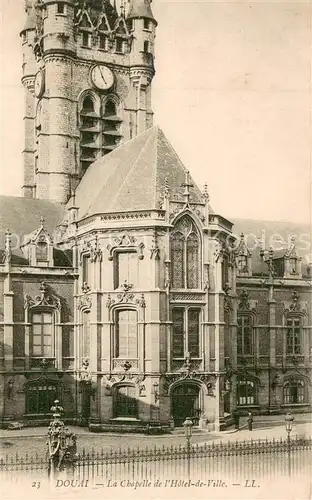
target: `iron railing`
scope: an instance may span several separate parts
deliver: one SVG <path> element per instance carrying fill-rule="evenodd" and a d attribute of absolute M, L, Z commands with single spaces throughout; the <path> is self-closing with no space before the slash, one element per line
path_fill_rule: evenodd
<path fill-rule="evenodd" d="M 89 452 L 82 451 L 78 453 L 70 474 L 72 478 L 80 481 L 88 479 L 89 481 L 99 485 L 112 481 L 130 481 L 155 480 L 159 479 L 171 481 L 181 480 L 204 481 L 221 478 L 234 479 L 238 481 L 247 478 L 274 478 L 289 475 L 288 463 L 290 459 L 291 467 L 291 476 L 296 477 L 309 477 L 311 460 L 312 438 L 297 437 L 288 441 L 283 439 L 261 440 L 254 440 L 219 443 L 212 442 L 192 445 L 189 450 L 185 445 L 174 445 L 167 447 L 120 449 L 107 452 L 93 450 Z M 37 454 L 32 456 L 15 454 L 3 456 L 0 460 L 0 480 L 17 481 L 19 476 L 42 478 L 47 477 L 48 463 L 48 458 Z"/>

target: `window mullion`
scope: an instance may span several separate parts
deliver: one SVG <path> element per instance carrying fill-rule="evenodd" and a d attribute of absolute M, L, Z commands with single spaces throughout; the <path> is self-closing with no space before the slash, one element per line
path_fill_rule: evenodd
<path fill-rule="evenodd" d="M 183 272 L 184 284 L 184 288 L 187 289 L 188 287 L 188 282 L 187 284 L 188 277 L 187 258 L 187 240 L 188 239 L 184 238 L 183 249 Z"/>
<path fill-rule="evenodd" d="M 184 309 L 183 323 L 184 337 L 184 356 L 186 356 L 186 354 L 188 351 L 188 309 Z"/>

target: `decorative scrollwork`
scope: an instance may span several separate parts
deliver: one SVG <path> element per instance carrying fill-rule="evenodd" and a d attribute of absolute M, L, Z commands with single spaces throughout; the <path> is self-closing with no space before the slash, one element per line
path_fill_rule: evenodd
<path fill-rule="evenodd" d="M 46 306 L 54 307 L 59 310 L 61 309 L 61 302 L 60 298 L 53 293 L 46 284 L 44 281 L 40 285 L 39 290 L 40 294 L 33 299 L 30 295 L 26 294 L 24 297 L 24 307 L 25 309 L 33 307 Z"/>

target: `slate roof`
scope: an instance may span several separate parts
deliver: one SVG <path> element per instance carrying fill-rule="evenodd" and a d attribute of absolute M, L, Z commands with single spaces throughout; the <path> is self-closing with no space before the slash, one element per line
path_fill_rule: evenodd
<path fill-rule="evenodd" d="M 166 177 L 169 185 L 171 199 L 177 198 L 183 201 L 184 188 L 180 186 L 185 182 L 186 169 L 171 145 L 159 127 L 154 126 L 142 134 L 123 144 L 109 154 L 91 164 L 76 190 L 76 205 L 79 209 L 79 219 L 98 213 L 120 212 L 144 210 L 150 210 L 159 208 L 159 202 L 163 199 Z M 194 185 L 190 189 L 190 202 L 202 202 L 202 193 L 190 177 L 190 183 Z"/>
<path fill-rule="evenodd" d="M 145 18 L 150 19 L 155 21 L 153 14 L 151 9 L 150 0 L 131 0 L 131 1 L 128 12 L 127 19 L 140 18 Z"/>
<path fill-rule="evenodd" d="M 252 269 L 254 274 L 267 274 L 267 266 L 261 260 L 259 254 L 260 247 L 256 248 L 255 239 L 258 238 L 263 240 L 264 246 L 267 250 L 271 245 L 274 250 L 274 257 L 278 258 L 284 255 L 289 245 L 292 236 L 296 236 L 295 244 L 298 255 L 302 257 L 302 273 L 306 274 L 307 264 L 312 260 L 312 249 L 311 245 L 312 239 L 312 227 L 307 224 L 302 224 L 290 222 L 278 221 L 266 221 L 247 219 L 231 219 L 234 224 L 233 228 L 233 232 L 238 238 L 242 232 L 245 235 L 247 246 L 252 253 Z"/>
<path fill-rule="evenodd" d="M 6 228 L 10 229 L 12 246 L 12 254 L 16 258 L 11 260 L 17 264 L 25 259 L 24 255 L 19 246 L 25 241 L 25 236 L 38 229 L 41 225 L 40 220 L 42 216 L 45 221 L 44 226 L 48 232 L 52 237 L 57 224 L 62 220 L 64 212 L 64 206 L 49 201 L 36 199 L 29 199 L 20 197 L 4 196 L 0 196 L 0 248 L 4 249 L 5 235 Z M 61 261 L 58 250 L 58 261 Z"/>

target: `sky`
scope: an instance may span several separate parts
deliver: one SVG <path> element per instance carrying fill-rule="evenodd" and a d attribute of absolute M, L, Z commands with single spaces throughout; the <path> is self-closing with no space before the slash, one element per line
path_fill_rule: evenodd
<path fill-rule="evenodd" d="M 247 218 L 311 223 L 311 118 L 312 114 L 311 55 L 312 2 L 297 0 L 293 2 L 280 0 L 258 1 L 153 0 L 152 5 L 158 24 L 156 42 L 156 74 L 153 84 L 153 96 L 154 122 L 160 126 L 199 186 L 207 182 L 214 211 L 228 218 Z M 23 115 L 23 88 L 20 82 L 22 56 L 19 34 L 24 24 L 24 0 L 1 0 L 1 97 L 0 190 L 1 194 L 19 196 L 22 183 Z"/>

